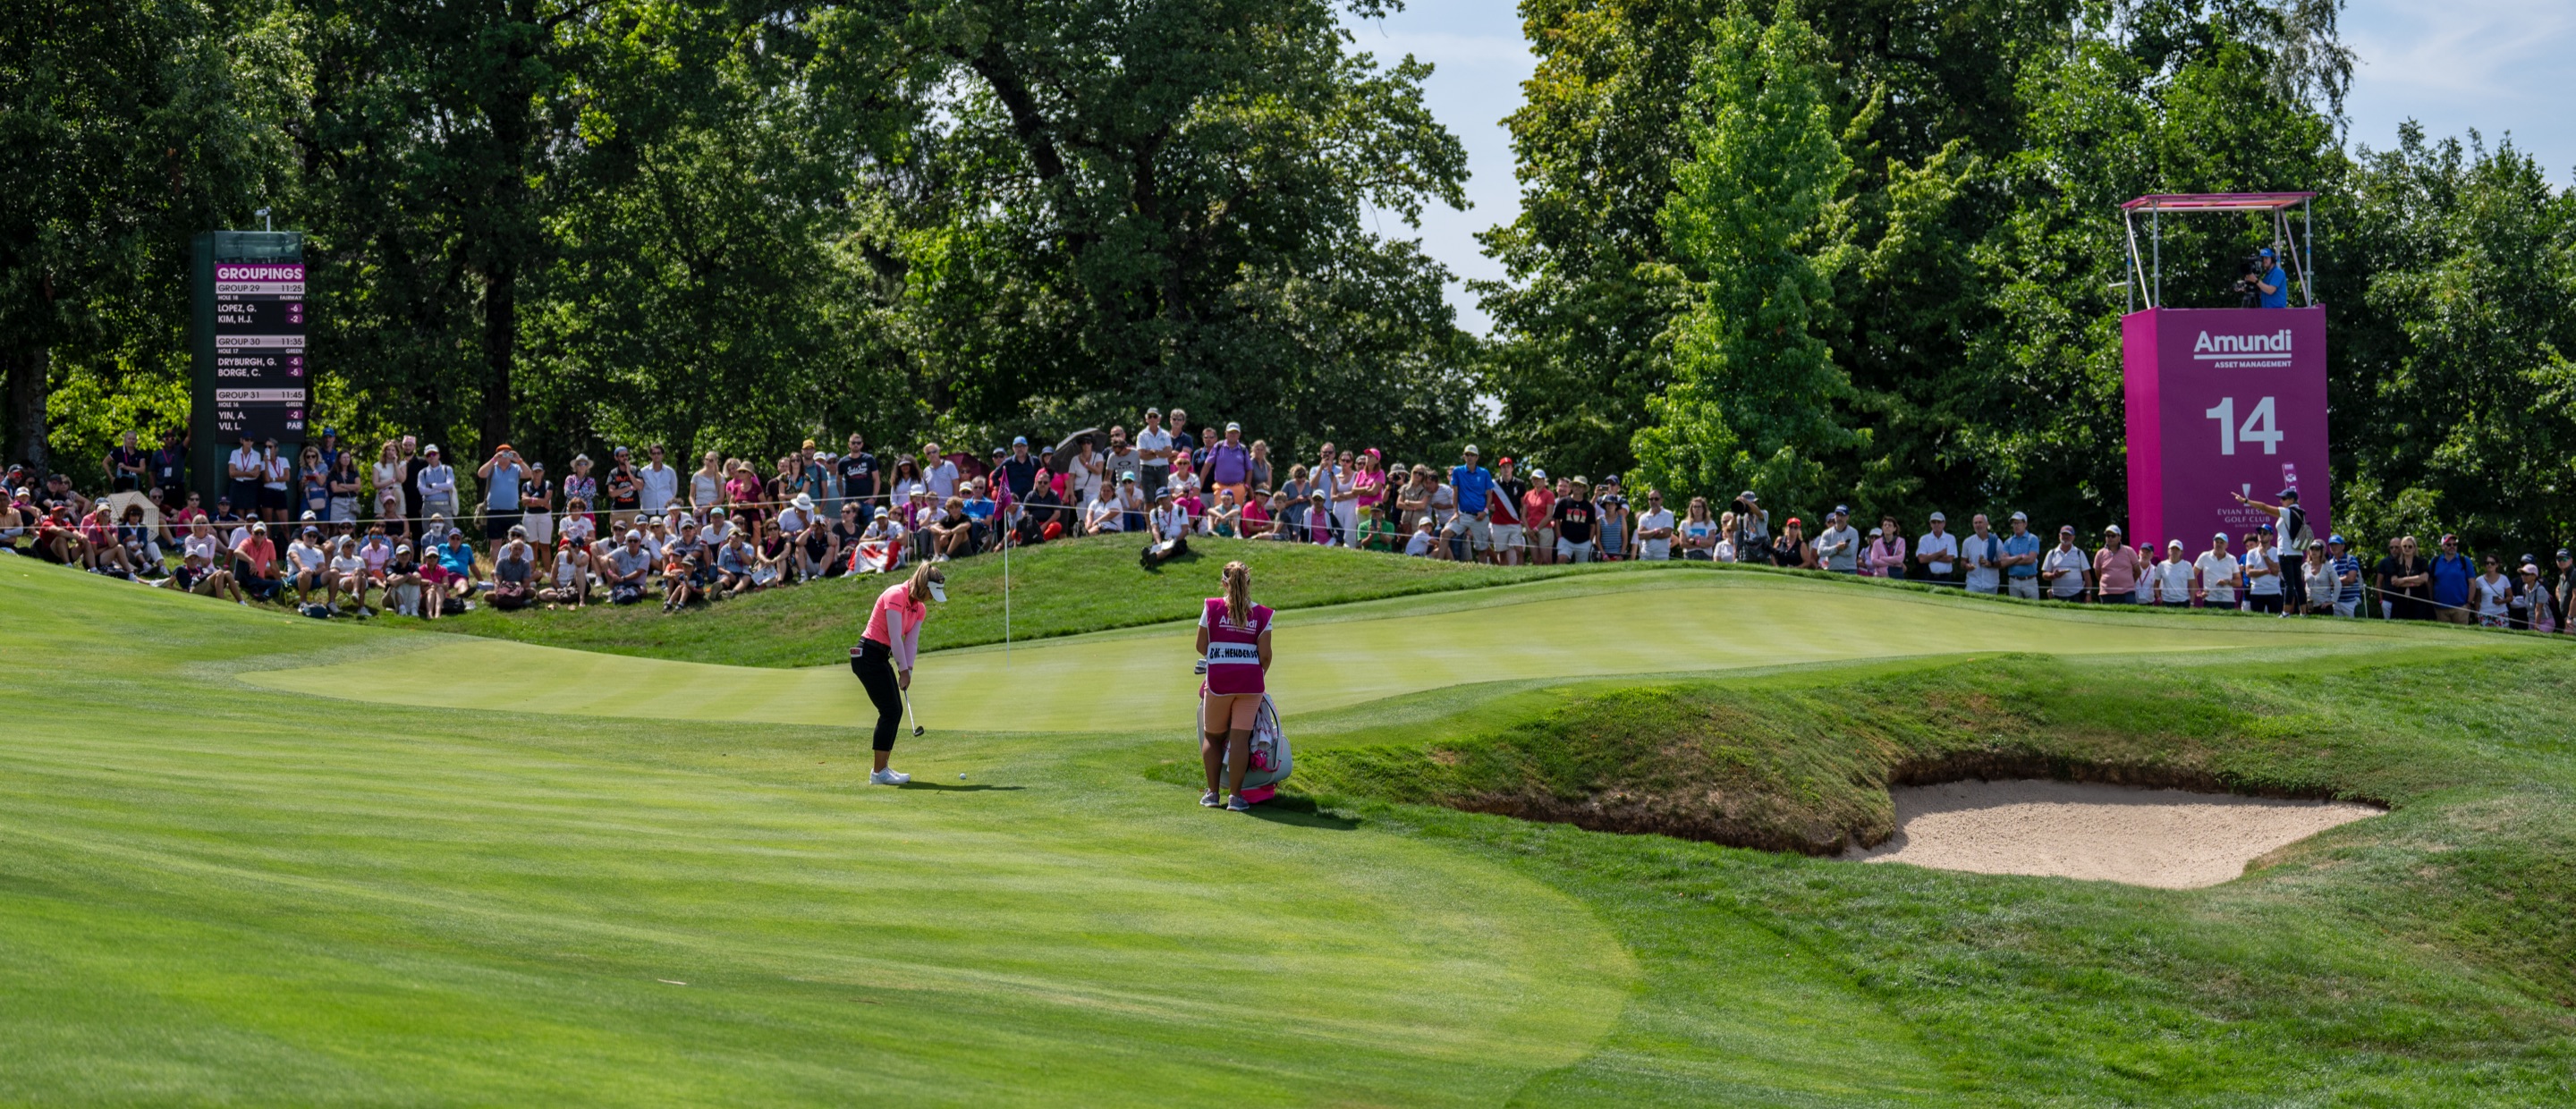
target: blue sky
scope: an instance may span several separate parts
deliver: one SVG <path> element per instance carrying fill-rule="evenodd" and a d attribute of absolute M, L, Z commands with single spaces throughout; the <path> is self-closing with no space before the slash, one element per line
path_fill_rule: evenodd
<path fill-rule="evenodd" d="M 2402 120 L 2415 117 L 2435 138 L 2480 130 L 2492 147 L 2509 133 L 2517 146 L 2538 158 L 2551 180 L 2564 188 L 2576 179 L 2576 0 L 2348 0 L 2341 24 L 2344 37 L 2361 55 L 2347 106 L 2350 144 L 2390 147 Z M 1500 278 L 1503 271 L 1480 253 L 1474 232 L 1512 220 L 1518 209 L 1509 136 L 1499 122 L 1521 103 L 1520 85 L 1534 64 L 1524 45 L 1514 0 L 1407 0 L 1406 9 L 1384 20 L 1352 22 L 1358 48 L 1390 61 L 1409 53 L 1436 66 L 1425 95 L 1433 112 L 1466 146 L 1472 176 L 1465 191 L 1473 207 L 1463 213 L 1439 207 L 1425 213 L 1420 232 L 1426 251 L 1462 278 Z M 1464 326 L 1482 333 L 1489 323 L 1461 286 L 1449 291 Z M 1379 217 L 1389 234 L 1405 233 L 1392 217 Z"/>

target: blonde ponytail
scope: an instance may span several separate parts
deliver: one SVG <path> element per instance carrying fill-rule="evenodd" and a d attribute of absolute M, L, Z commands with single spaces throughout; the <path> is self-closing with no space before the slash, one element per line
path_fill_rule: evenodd
<path fill-rule="evenodd" d="M 1252 623 L 1249 570 L 1241 561 L 1231 561 L 1224 568 L 1221 576 L 1227 608 L 1227 621 L 1239 627 L 1248 628 Z"/>

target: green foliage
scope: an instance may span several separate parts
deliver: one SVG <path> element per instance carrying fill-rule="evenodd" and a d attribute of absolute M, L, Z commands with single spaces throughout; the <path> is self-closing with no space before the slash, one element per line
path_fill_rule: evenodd
<path fill-rule="evenodd" d="M 1851 260 L 1848 213 L 1836 195 L 1853 170 L 1825 96 L 1830 77 L 1821 40 L 1785 6 L 1767 28 L 1740 14 L 1718 24 L 1690 92 L 1689 132 L 1694 156 L 1674 170 L 1675 192 L 1661 218 L 1691 305 L 1677 324 L 1672 384 L 1646 404 L 1654 423 L 1637 431 L 1633 444 L 1639 479 L 1653 487 L 1724 501 L 1736 486 L 1753 485 L 1792 505 L 1825 494 L 1823 457 L 1867 440 L 1839 423 L 1834 405 L 1850 397 L 1849 383 L 1819 332 L 1832 324 L 1833 279 Z"/>
<path fill-rule="evenodd" d="M 2337 230 L 2327 288 L 2332 325 L 2339 518 L 2374 536 L 2458 532 L 2473 547 L 2544 554 L 2576 533 L 2576 295 L 2576 193 L 2550 187 L 2537 163 L 2507 142 L 2492 150 L 2454 140 L 2430 142 L 2410 124 L 2387 151 L 2360 150 L 2343 197 L 2323 214 Z"/>

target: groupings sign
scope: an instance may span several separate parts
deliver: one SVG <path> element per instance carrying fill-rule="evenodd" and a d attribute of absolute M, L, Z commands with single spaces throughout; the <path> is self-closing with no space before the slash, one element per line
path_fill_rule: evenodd
<path fill-rule="evenodd" d="M 217 231 L 198 235 L 194 245 L 194 383 L 191 426 L 194 482 L 210 507 L 225 481 L 225 459 L 246 434 L 256 442 L 275 438 L 282 457 L 293 458 L 305 439 L 311 389 L 306 353 L 306 290 L 301 233 Z"/>

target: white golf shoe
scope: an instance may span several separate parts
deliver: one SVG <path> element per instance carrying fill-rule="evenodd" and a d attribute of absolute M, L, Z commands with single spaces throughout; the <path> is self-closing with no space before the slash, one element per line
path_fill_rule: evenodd
<path fill-rule="evenodd" d="M 911 780 L 911 776 L 905 773 L 895 772 L 889 769 L 873 771 L 869 778 L 870 784 L 899 786 L 907 783 Z"/>

